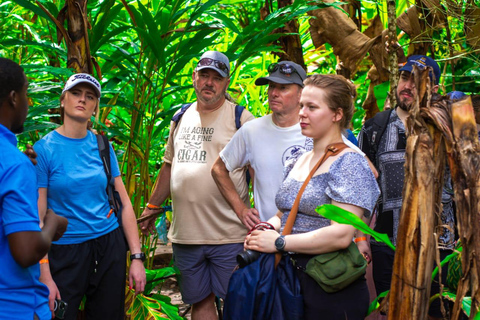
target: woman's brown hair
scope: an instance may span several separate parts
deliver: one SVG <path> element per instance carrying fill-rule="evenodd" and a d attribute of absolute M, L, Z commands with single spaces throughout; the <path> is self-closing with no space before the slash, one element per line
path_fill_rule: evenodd
<path fill-rule="evenodd" d="M 354 109 L 354 101 L 357 95 L 355 86 L 351 82 L 341 75 L 326 75 L 316 74 L 307 78 L 304 82 L 304 86 L 313 86 L 325 91 L 325 97 L 327 105 L 333 112 L 338 113 L 340 108 L 343 112 L 343 116 L 339 123 L 342 129 L 346 129 L 348 128 L 353 117 Z"/>

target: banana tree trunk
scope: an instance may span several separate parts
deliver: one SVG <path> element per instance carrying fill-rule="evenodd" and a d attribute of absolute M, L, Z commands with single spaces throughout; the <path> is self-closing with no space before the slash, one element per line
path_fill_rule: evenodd
<path fill-rule="evenodd" d="M 60 11 L 57 17 L 54 17 L 40 2 L 36 1 L 37 5 L 46 13 L 55 24 L 57 28 L 57 42 L 60 43 L 62 39 L 65 39 L 67 50 L 67 67 L 75 69 L 77 73 L 86 73 L 93 74 L 93 65 L 91 57 L 87 30 L 89 26 L 86 9 L 87 9 L 87 0 L 67 0 L 64 6 Z M 64 24 L 65 20 L 67 20 L 67 29 L 65 29 Z M 97 73 L 99 73 L 99 67 L 97 68 Z M 98 74 L 99 79 L 102 75 Z"/>
<path fill-rule="evenodd" d="M 407 121 L 407 130 L 408 134 L 406 151 L 405 174 L 401 218 L 398 232 L 391 287 L 389 298 L 388 319 L 426 319 L 428 310 L 430 293 L 431 275 L 435 254 L 436 243 L 434 234 L 441 208 L 441 195 L 445 165 L 445 149 L 442 133 L 432 125 L 425 122 L 420 113 L 420 108 L 429 108 L 430 90 L 428 86 L 428 69 L 423 72 L 415 68 L 416 84 L 418 94 L 417 101 L 410 111 Z"/>
<path fill-rule="evenodd" d="M 452 166 L 451 170 L 454 183 L 455 199 L 457 210 L 457 225 L 460 239 L 463 245 L 462 258 L 462 267 L 463 275 L 458 285 L 456 300 L 452 312 L 452 319 L 458 319 L 461 313 L 461 302 L 469 290 L 472 298 L 470 319 L 473 319 L 478 309 L 480 300 L 480 232 L 479 212 L 480 186 L 479 174 L 480 170 L 480 149 L 471 99 L 469 98 L 453 103 L 452 108 L 453 133 L 455 149 L 451 156 Z"/>

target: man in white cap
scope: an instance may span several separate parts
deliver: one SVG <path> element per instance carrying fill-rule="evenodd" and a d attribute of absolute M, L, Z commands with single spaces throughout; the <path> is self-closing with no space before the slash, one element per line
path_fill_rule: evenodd
<path fill-rule="evenodd" d="M 219 153 L 237 131 L 235 120 L 236 105 L 226 99 L 226 91 L 230 81 L 229 76 L 230 68 L 228 58 L 222 53 L 215 51 L 208 51 L 201 56 L 192 77 L 197 99 L 193 104 L 177 113 L 176 121 L 172 121 L 169 138 L 165 152 L 164 162 L 158 177 L 158 182 L 142 215 L 151 215 L 160 209 L 161 204 L 171 195 L 173 209 L 172 224 L 169 231 L 169 238 L 173 244 L 174 262 L 181 272 L 180 286 L 183 302 L 193 304 L 192 319 L 217 319 L 214 303 L 215 296 L 225 297 L 229 279 L 236 264 L 236 255 L 243 250 L 243 244 L 247 231 L 219 191 L 210 173 L 211 168 Z M 248 192 L 245 175 L 245 170 L 242 168 L 231 173 L 231 177 L 242 200 L 248 204 Z M 154 218 L 141 223 L 142 233 L 154 232 Z M 250 113 L 244 109 L 240 118 L 241 124 L 254 118 Z"/>

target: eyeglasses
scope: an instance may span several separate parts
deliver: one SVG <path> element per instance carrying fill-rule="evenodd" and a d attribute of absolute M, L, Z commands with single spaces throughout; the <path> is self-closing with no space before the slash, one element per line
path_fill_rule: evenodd
<path fill-rule="evenodd" d="M 289 64 L 284 64 L 274 63 L 270 65 L 269 64 L 268 71 L 270 74 L 278 70 L 283 74 L 288 75 L 292 75 L 290 74 L 297 73 L 300 77 L 300 75 L 297 71 L 293 65 Z"/>
<path fill-rule="evenodd" d="M 219 69 L 223 71 L 224 71 L 228 76 L 229 72 L 228 68 L 226 64 L 220 61 L 214 59 L 208 58 L 203 58 L 198 62 L 197 67 L 200 66 L 200 67 L 205 66 L 214 66 Z"/>

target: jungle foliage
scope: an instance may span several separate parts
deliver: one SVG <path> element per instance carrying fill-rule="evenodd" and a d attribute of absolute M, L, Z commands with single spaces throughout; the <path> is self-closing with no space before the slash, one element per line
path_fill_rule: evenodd
<path fill-rule="evenodd" d="M 306 65 L 309 73 L 341 73 L 352 79 L 357 86 L 358 95 L 352 127 L 356 133 L 361 127 L 366 111 L 368 116 L 382 108 L 388 89 L 388 61 L 384 46 L 387 23 L 387 5 L 385 0 L 373 0 L 340 2 L 299 0 L 290 1 L 224 0 L 193 1 L 189 0 L 143 0 L 139 1 L 113 0 L 9 0 L 0 2 L 0 55 L 18 62 L 23 66 L 30 83 L 29 94 L 31 106 L 24 133 L 19 136 L 20 146 L 36 141 L 59 124 L 59 97 L 64 83 L 70 75 L 81 70 L 92 73 L 100 79 L 103 91 L 100 116 L 94 127 L 110 137 L 118 156 L 126 187 L 138 215 L 142 212 L 153 186 L 161 163 L 171 118 L 181 104 L 195 101 L 195 96 L 191 83 L 192 72 L 201 53 L 212 49 L 225 52 L 230 57 L 232 72 L 229 93 L 238 103 L 246 106 L 256 117 L 269 113 L 265 89 L 254 85 L 255 79 L 267 74 L 267 66 L 280 56 Z M 480 0 L 398 0 L 396 6 L 398 43 L 406 54 L 428 54 L 440 63 L 442 73 L 440 91 L 444 93 L 454 90 L 477 94 L 480 87 Z M 298 37 L 303 52 L 302 61 L 288 50 L 291 43 L 285 39 L 290 36 Z M 155 251 L 156 238 L 144 239 L 145 252 Z M 297 21 L 296 25 L 285 27 L 290 21 Z"/>

